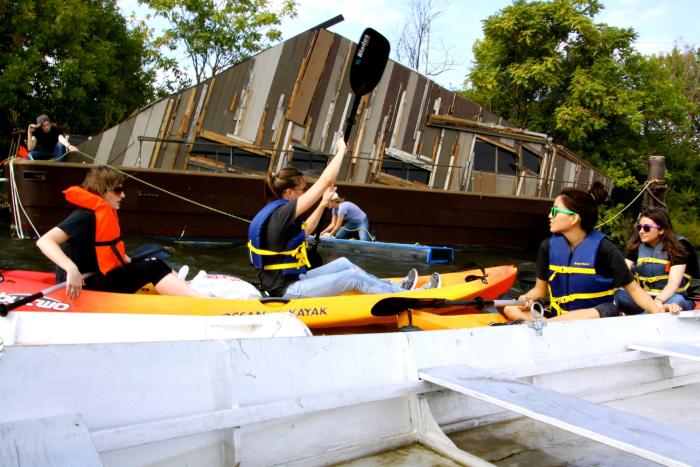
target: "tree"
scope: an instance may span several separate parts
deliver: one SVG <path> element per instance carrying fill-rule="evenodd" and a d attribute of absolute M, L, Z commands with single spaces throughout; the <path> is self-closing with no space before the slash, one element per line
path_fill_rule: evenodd
<path fill-rule="evenodd" d="M 80 0 L 44 0 L 40 2 L 11 0 L 0 6 L 0 81 L 0 107 L 4 110 L 0 119 L 0 138 L 6 138 L 16 129 L 26 130 L 28 123 L 35 121 L 37 115 L 47 113 L 67 132 L 95 134 L 122 119 L 136 108 L 146 103 L 153 96 L 152 75 L 141 70 L 144 50 L 139 34 L 129 31 L 113 0 L 100 0 L 88 2 Z M 9 140 L 4 140 L 1 144 L 6 147 Z"/>
<path fill-rule="evenodd" d="M 395 47 L 397 60 L 418 71 L 424 73 L 428 76 L 437 76 L 453 68 L 455 64 L 454 59 L 450 58 L 450 51 L 443 42 L 436 38 L 433 30 L 434 22 L 446 12 L 433 7 L 432 0 L 408 0 L 408 11 L 406 20 L 398 36 Z M 439 54 L 440 58 L 436 59 L 434 54 Z M 435 42 L 439 42 L 439 47 L 435 47 Z M 434 43 L 431 47 L 431 38 Z"/>
<path fill-rule="evenodd" d="M 140 4 L 146 5 L 155 11 L 155 16 L 164 18 L 170 26 L 161 35 L 154 38 L 153 43 L 156 47 L 164 47 L 174 54 L 181 46 L 192 65 L 195 80 L 197 84 L 234 64 L 246 59 L 267 47 L 271 42 L 281 39 L 281 32 L 272 26 L 279 25 L 283 17 L 295 17 L 296 0 L 283 0 L 280 9 L 273 12 L 271 0 L 139 0 Z"/>
<path fill-rule="evenodd" d="M 690 58 L 645 57 L 633 49 L 636 34 L 632 29 L 618 28 L 593 21 L 603 6 L 596 0 L 560 0 L 527 2 L 516 0 L 513 4 L 484 21 L 484 38 L 474 44 L 475 64 L 469 75 L 470 89 L 464 91 L 464 95 L 520 126 L 552 135 L 555 139 L 607 173 L 616 182 L 615 201 L 629 201 L 642 186 L 647 170 L 645 163 L 650 155 L 664 155 L 667 161 L 670 204 L 681 198 L 700 201 L 697 195 L 690 193 L 680 196 L 681 190 L 697 184 L 685 178 L 696 173 L 698 153 L 691 145 L 698 132 L 691 127 L 698 108 L 690 96 L 691 90 L 698 83 L 689 78 L 677 79 L 673 76 L 697 77 L 697 69 Z"/>

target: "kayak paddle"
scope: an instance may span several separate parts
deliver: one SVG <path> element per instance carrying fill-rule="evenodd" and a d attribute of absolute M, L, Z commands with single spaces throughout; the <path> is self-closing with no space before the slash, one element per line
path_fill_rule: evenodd
<path fill-rule="evenodd" d="M 390 297 L 379 300 L 372 308 L 370 313 L 374 316 L 391 316 L 396 315 L 408 309 L 433 308 L 440 308 L 457 306 L 472 307 L 480 310 L 487 306 L 494 306 L 499 307 L 515 305 L 524 305 L 525 301 L 513 300 L 485 300 L 479 297 L 471 300 L 450 300 L 442 298 L 422 298 L 400 297 Z"/>
<path fill-rule="evenodd" d="M 37 299 L 43 298 L 43 297 L 64 287 L 65 287 L 67 281 L 62 282 L 20 299 L 8 304 L 0 304 L 0 317 L 5 317 L 12 310 Z M 167 252 L 169 257 L 170 252 L 167 248 L 173 249 L 169 247 L 164 247 L 153 244 L 153 246 L 149 248 L 144 248 L 136 255 L 132 258 L 132 262 L 147 259 L 158 255 L 163 252 Z M 81 275 L 81 278 L 84 280 L 96 273 L 92 272 L 89 272 Z"/>

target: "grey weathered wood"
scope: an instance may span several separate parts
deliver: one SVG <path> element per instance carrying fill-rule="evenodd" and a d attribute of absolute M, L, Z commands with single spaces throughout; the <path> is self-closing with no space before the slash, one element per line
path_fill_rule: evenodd
<path fill-rule="evenodd" d="M 0 424 L 0 465 L 4 466 L 41 467 L 90 467 L 103 465 L 100 459 L 91 437 L 80 415 L 65 415 L 55 417 L 22 421 Z"/>
<path fill-rule="evenodd" d="M 700 465 L 700 436 L 693 433 L 574 397 L 514 380 L 501 380 L 484 377 L 478 369 L 462 366 L 449 366 L 421 370 L 418 375 L 422 379 L 493 404 L 594 440 L 665 465 Z"/>
<path fill-rule="evenodd" d="M 693 345 L 669 342 L 649 342 L 651 343 L 629 344 L 628 349 L 637 350 L 650 353 L 670 356 L 698 361 L 700 361 L 700 347 Z"/>

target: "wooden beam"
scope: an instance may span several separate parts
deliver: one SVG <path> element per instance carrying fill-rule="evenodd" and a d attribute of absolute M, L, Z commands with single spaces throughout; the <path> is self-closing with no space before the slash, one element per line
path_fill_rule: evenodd
<path fill-rule="evenodd" d="M 615 409 L 516 380 L 496 379 L 478 369 L 462 366 L 446 366 L 421 370 L 418 375 L 421 379 L 512 411 L 644 458 L 666 465 L 700 465 L 700 435 L 640 417 Z"/>
<path fill-rule="evenodd" d="M 240 148 L 253 153 L 261 155 L 268 155 L 268 153 L 256 146 L 244 141 L 236 139 L 207 130 L 202 130 L 199 135 L 202 138 L 217 142 L 228 146 Z"/>

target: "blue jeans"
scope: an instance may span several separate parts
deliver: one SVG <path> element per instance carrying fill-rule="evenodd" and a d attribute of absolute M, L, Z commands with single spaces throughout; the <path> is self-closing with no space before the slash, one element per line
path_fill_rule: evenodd
<path fill-rule="evenodd" d="M 633 315 L 645 313 L 643 309 L 636 304 L 630 295 L 626 290 L 621 289 L 616 292 L 614 296 L 614 300 L 618 305 L 619 311 L 624 313 L 627 315 Z M 666 304 L 677 304 L 684 310 L 691 310 L 695 307 L 693 301 L 689 300 L 681 294 L 675 294 L 665 301 Z"/>
<path fill-rule="evenodd" d="M 353 234 L 357 233 L 359 239 L 363 241 L 373 241 L 373 240 L 369 233 L 369 224 L 367 218 L 363 221 L 358 223 L 345 222 L 339 230 L 335 233 L 335 238 L 342 239 L 346 239 L 350 238 Z"/>
<path fill-rule="evenodd" d="M 60 143 L 56 143 L 55 147 L 53 152 L 48 152 L 36 150 L 29 151 L 28 156 L 28 160 L 43 160 L 56 159 L 57 161 L 64 160 L 64 157 L 67 152 L 67 148 Z"/>
<path fill-rule="evenodd" d="M 299 276 L 299 280 L 289 286 L 284 294 L 284 298 L 294 298 L 313 297 L 334 296 L 350 291 L 355 291 L 365 294 L 375 294 L 401 292 L 405 290 L 397 283 L 380 279 L 366 272 L 345 258 L 341 257 L 327 264 L 311 270 Z"/>

